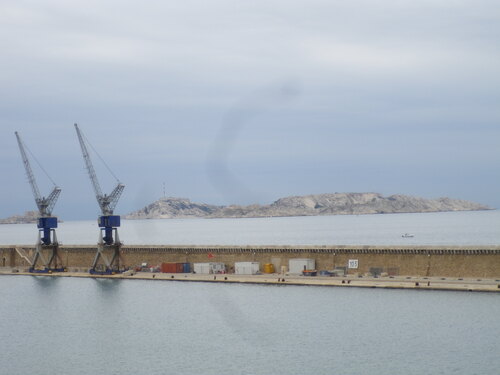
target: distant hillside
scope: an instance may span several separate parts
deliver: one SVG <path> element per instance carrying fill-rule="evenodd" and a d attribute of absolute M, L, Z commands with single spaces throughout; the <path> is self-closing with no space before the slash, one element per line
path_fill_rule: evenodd
<path fill-rule="evenodd" d="M 36 211 L 28 211 L 23 215 L 14 215 L 5 219 L 0 219 L 0 224 L 17 224 L 32 223 L 36 223 L 38 219 L 38 212 Z"/>
<path fill-rule="evenodd" d="M 150 219 L 198 217 L 203 218 L 228 218 L 261 217 L 306 216 L 313 216 L 347 214 L 415 213 L 430 212 L 457 211 L 488 210 L 487 206 L 472 202 L 447 198 L 430 199 L 401 195 L 394 195 L 385 197 L 377 193 L 337 193 L 302 196 L 296 196 L 281 198 L 269 205 L 258 205 L 240 206 L 236 205 L 224 206 L 219 206 L 200 203 L 194 203 L 185 198 L 163 198 L 141 209 L 126 215 L 125 219 Z"/>

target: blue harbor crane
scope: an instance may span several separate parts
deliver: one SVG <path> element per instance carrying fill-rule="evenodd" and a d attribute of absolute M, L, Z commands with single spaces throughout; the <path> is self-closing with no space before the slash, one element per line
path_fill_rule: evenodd
<path fill-rule="evenodd" d="M 54 185 L 52 192 L 46 198 L 41 195 L 26 152 L 27 148 L 23 142 L 17 131 L 15 133 L 28 180 L 38 209 L 38 238 L 33 258 L 30 262 L 30 272 L 53 272 L 51 271 L 61 272 L 65 270 L 62 266 L 62 262 L 58 252 L 59 245 L 57 239 L 55 229 L 58 225 L 58 221 L 57 217 L 52 216 L 52 211 L 60 194 L 61 190 L 40 165 L 41 168 Z M 43 268 L 41 269 L 37 268 L 37 262 L 41 260 Z M 47 258 L 44 253 L 49 256 Z"/>
<path fill-rule="evenodd" d="M 118 233 L 118 227 L 120 227 L 120 216 L 112 214 L 125 187 L 105 164 L 107 168 L 117 181 L 117 185 L 109 195 L 103 194 L 88 151 L 87 143 L 91 146 L 87 139 L 86 139 L 76 123 L 74 124 L 82 152 L 87 171 L 89 175 L 101 213 L 98 219 L 98 225 L 100 228 L 97 252 L 90 270 L 90 274 L 111 274 L 119 271 L 120 267 L 119 261 L 121 244 Z M 98 268 L 98 262 L 101 257 L 105 264 Z M 106 256 L 106 252 L 111 252 L 111 260 Z"/>

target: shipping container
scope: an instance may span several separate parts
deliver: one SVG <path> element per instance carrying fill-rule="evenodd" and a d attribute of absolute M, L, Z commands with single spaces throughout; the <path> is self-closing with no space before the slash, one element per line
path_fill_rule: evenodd
<path fill-rule="evenodd" d="M 289 262 L 289 273 L 292 274 L 301 274 L 305 270 L 315 270 L 315 261 L 314 259 L 302 258 L 297 258 L 295 259 L 290 259 Z"/>
<path fill-rule="evenodd" d="M 208 263 L 193 263 L 194 273 L 201 274 L 212 274 L 225 273 L 226 271 L 225 264 L 223 263 L 212 262 Z"/>
<path fill-rule="evenodd" d="M 164 273 L 177 273 L 177 263 L 162 263 L 161 266 L 161 272 Z"/>
<path fill-rule="evenodd" d="M 191 271 L 190 263 L 179 263 L 169 262 L 167 263 L 162 263 L 161 266 L 161 272 L 168 273 L 190 273 Z"/>
<path fill-rule="evenodd" d="M 224 263 L 214 262 L 212 263 L 210 263 L 212 272 L 210 273 L 218 274 L 222 274 L 226 273 L 226 267 Z"/>
<path fill-rule="evenodd" d="M 235 274 L 246 275 L 253 275 L 259 273 L 260 267 L 260 266 L 259 262 L 236 262 L 235 265 Z"/>
<path fill-rule="evenodd" d="M 199 274 L 207 274 L 211 273 L 210 270 L 210 263 L 194 263 L 193 265 L 194 273 Z"/>

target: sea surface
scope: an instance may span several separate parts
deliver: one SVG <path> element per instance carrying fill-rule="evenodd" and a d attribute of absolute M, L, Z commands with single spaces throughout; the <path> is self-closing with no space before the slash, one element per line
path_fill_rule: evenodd
<path fill-rule="evenodd" d="M 179 245 L 183 244 L 208 245 L 406 245 L 500 245 L 500 210 L 485 211 L 363 215 L 347 215 L 304 217 L 251 218 L 239 219 L 174 219 L 152 220 L 123 220 L 119 232 L 120 240 L 127 245 L 137 244 L 142 245 Z M 60 223 L 56 233 L 61 244 L 96 244 L 98 236 L 97 220 L 69 221 Z M 0 245 L 36 243 L 37 233 L 36 224 L 0 225 Z M 402 238 L 405 233 L 413 234 L 413 238 Z"/>
<path fill-rule="evenodd" d="M 195 282 L 62 278 L 0 275 L 0 374 L 12 375 L 37 374 L 202 374 L 207 375 L 238 374 L 311 374 L 498 375 L 500 371 L 500 293 L 485 293 L 266 285 L 215 284 Z M 494 211 L 445 213 L 246 219 L 210 219 L 124 221 L 119 233 L 124 244 L 319 244 L 324 245 L 357 244 L 500 245 L 500 212 Z M 67 221 L 58 228 L 59 239 L 66 244 L 91 244 L 96 242 L 98 229 L 94 221 Z M 0 225 L 1 244 L 33 244 L 36 237 L 36 225 Z M 405 233 L 415 234 L 413 238 L 400 237 Z"/>
<path fill-rule="evenodd" d="M 0 374 L 13 375 L 38 374 L 202 374 L 206 375 L 237 374 L 357 374 L 415 374 L 498 375 L 500 367 L 499 342 L 500 322 L 500 295 L 491 293 L 388 290 L 355 288 L 218 284 L 172 281 L 118 280 L 59 278 L 36 276 L 0 276 Z"/>

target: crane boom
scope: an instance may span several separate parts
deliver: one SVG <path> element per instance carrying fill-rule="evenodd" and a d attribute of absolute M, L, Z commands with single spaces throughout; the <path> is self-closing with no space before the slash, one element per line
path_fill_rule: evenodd
<path fill-rule="evenodd" d="M 41 197 L 35 178 L 31 168 L 31 166 L 28 158 L 22 141 L 17 131 L 15 133 L 20 151 L 25 169 L 28 179 L 30 185 L 35 199 L 37 202 Z"/>
<path fill-rule="evenodd" d="M 102 213 L 102 215 L 112 215 L 118 201 L 125 186 L 119 182 L 110 195 L 103 194 L 94 169 L 83 135 L 80 130 L 77 124 L 74 124 L 77 134 L 78 138 L 81 148 L 87 171 L 89 175 L 96 197 L 98 203 Z"/>
<path fill-rule="evenodd" d="M 84 140 L 81 132 L 76 123 L 74 124 L 77 134 L 78 138 L 81 148 L 86 167 L 96 196 L 96 198 L 102 210 L 103 207 L 101 203 L 101 199 L 103 196 L 96 174 L 88 151 Z"/>
<path fill-rule="evenodd" d="M 37 185 L 36 180 L 34 175 L 22 141 L 17 131 L 15 133 L 20 151 L 25 169 L 28 179 L 30 185 L 41 217 L 46 217 L 51 216 L 52 211 L 59 196 L 61 191 L 62 190 L 58 187 L 56 185 L 50 194 L 47 198 L 41 196 Z"/>

